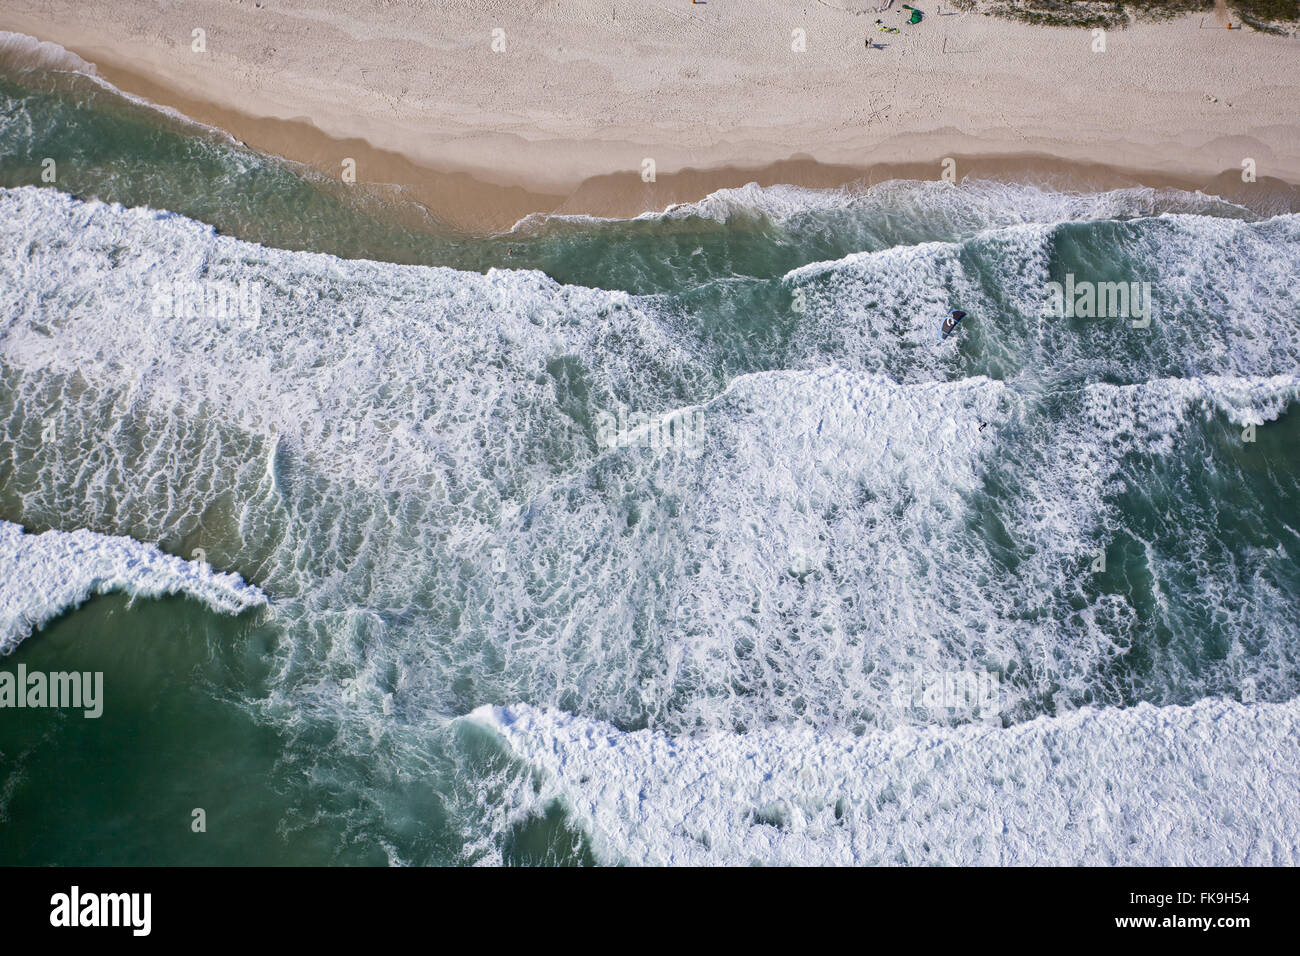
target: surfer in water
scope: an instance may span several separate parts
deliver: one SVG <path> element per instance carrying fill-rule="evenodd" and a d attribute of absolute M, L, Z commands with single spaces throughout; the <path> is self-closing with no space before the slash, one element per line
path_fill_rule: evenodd
<path fill-rule="evenodd" d="M 967 315 L 963 310 L 953 310 L 948 317 L 944 321 L 941 327 L 941 338 L 946 339 L 956 330 L 959 324 Z"/>

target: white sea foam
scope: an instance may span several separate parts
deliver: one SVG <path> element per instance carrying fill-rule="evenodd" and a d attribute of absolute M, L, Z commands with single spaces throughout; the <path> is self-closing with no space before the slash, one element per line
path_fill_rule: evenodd
<path fill-rule="evenodd" d="M 1183 707 L 1082 710 L 1009 727 L 903 728 L 888 734 L 818 735 L 806 728 L 765 728 L 745 734 L 720 733 L 676 738 L 652 731 L 625 733 L 601 721 L 525 706 L 479 708 L 468 718 L 498 733 L 517 756 L 543 773 L 546 797 L 558 797 L 603 861 L 661 864 L 1242 865 L 1296 865 L 1300 854 L 1300 703 L 1246 706 L 1218 698 Z"/>
<path fill-rule="evenodd" d="M 828 352 L 850 367 L 887 373 L 901 381 L 928 381 L 960 369 L 959 340 L 937 343 L 939 323 L 955 305 L 969 312 L 990 353 L 1011 352 L 1016 346 L 1027 352 L 1027 329 L 1016 318 L 1036 311 L 1047 278 L 1053 226 L 1017 225 L 989 231 L 960 242 L 931 242 L 855 254 L 836 261 L 811 263 L 788 273 L 782 280 L 805 309 L 792 346 L 792 361 L 803 365 Z M 985 277 L 969 266 L 972 253 L 987 262 L 998 262 L 998 285 L 991 289 Z"/>
<path fill-rule="evenodd" d="M 0 456 L 13 471 L 8 487 L 26 521 L 119 530 L 141 538 L 199 543 L 219 560 L 238 559 L 264 588 L 290 600 L 301 643 L 285 646 L 321 668 L 321 709 L 343 705 L 335 668 L 361 672 L 379 699 L 391 692 L 394 669 L 413 674 L 402 693 L 419 709 L 446 707 L 454 691 L 447 667 L 476 671 L 503 634 L 452 623 L 484 587 L 514 587 L 519 578 L 490 574 L 502 523 L 526 519 L 530 502 L 600 457 L 591 408 L 669 409 L 691 404 L 711 377 L 651 310 L 622 293 L 562 286 L 537 272 L 497 271 L 482 275 L 285 252 L 242 243 L 174 214 L 77 201 L 52 191 L 28 188 L 1 193 L 0 268 Z M 175 280 L 262 283 L 262 311 L 255 328 L 218 319 L 180 320 L 151 309 L 153 282 Z M 513 658 L 509 681 L 526 679 L 527 662 Z M 373 646 L 361 664 L 350 656 L 365 643 Z"/>
<path fill-rule="evenodd" d="M 117 530 L 151 540 L 189 539 L 250 569 L 269 592 L 299 601 L 304 646 L 317 648 L 321 709 L 348 709 L 330 675 L 361 667 L 378 701 L 399 692 L 412 709 L 454 710 L 458 679 L 494 698 L 583 706 L 614 720 L 646 719 L 673 731 L 732 728 L 770 720 L 885 726 L 936 719 L 892 707 L 889 681 L 906 668 L 1007 673 L 1008 714 L 1027 716 L 1048 700 L 1122 699 L 1115 675 L 1140 621 L 1120 595 L 1089 593 L 1083 571 L 1116 526 L 1114 495 L 1145 476 L 1125 455 L 1184 448 L 1194 403 L 1179 397 L 1160 422 L 1152 412 L 1173 396 L 1238 389 L 1231 417 L 1274 415 L 1289 399 L 1285 382 L 1242 377 L 1150 383 L 1117 417 L 1105 385 L 1079 391 L 1080 416 L 1045 416 L 1036 390 L 980 377 L 926 382 L 941 357 L 901 375 L 907 353 L 948 354 L 928 329 L 874 338 L 880 361 L 743 375 L 726 384 L 664 318 L 655 300 L 561 285 L 534 271 L 475 274 L 276 251 L 238 242 L 179 216 L 71 200 L 49 190 L 6 192 L 0 284 L 14 293 L 0 303 L 0 352 L 14 404 L 0 435 L 26 521 Z M 174 278 L 263 283 L 263 311 L 257 327 L 152 314 L 151 282 Z M 653 447 L 600 448 L 591 414 L 634 402 L 659 416 L 689 407 L 703 424 L 689 454 Z M 881 282 L 882 303 L 928 294 L 927 281 L 963 276 L 955 246 L 878 253 L 842 271 L 845 281 Z M 1019 225 L 991 235 L 1024 270 L 1039 269 L 1045 232 Z M 852 311 L 838 318 L 843 341 L 860 334 Z M 1272 641 L 1280 676 L 1295 642 Z M 1255 600 L 1264 615 L 1280 597 L 1260 584 Z M 1010 276 L 1007 294 L 1027 299 L 1029 283 Z M 838 354 L 809 345 L 809 364 Z M 1157 700 L 1172 690 L 1143 687 Z"/>
<path fill-rule="evenodd" d="M 532 232 L 554 224 L 573 223 L 587 225 L 624 222 L 668 221 L 698 218 L 725 224 L 739 217 L 761 216 L 785 225 L 820 214 L 883 219 L 892 217 L 941 226 L 954 232 L 969 233 L 1002 226 L 1132 218 L 1174 212 L 1250 217 L 1249 210 L 1218 197 L 1179 190 L 1133 187 L 1097 192 L 974 179 L 955 184 L 939 181 L 892 180 L 868 186 L 857 184 L 824 189 L 787 185 L 760 186 L 757 182 L 717 190 L 698 201 L 671 205 L 663 210 L 644 212 L 630 219 L 568 214 L 530 214 L 517 222 L 511 231 Z"/>
<path fill-rule="evenodd" d="M 1134 187 L 1099 192 L 1071 190 L 1032 184 L 969 179 L 958 184 L 939 181 L 892 180 L 865 187 L 853 186 L 835 189 L 815 189 L 782 185 L 762 187 L 753 182 L 743 187 L 719 190 L 697 203 L 678 205 L 663 215 L 698 215 L 723 221 L 736 212 L 748 211 L 784 221 L 809 212 L 848 210 L 876 215 L 890 214 L 920 221 L 938 221 L 965 232 L 1018 225 L 1133 218 L 1172 212 L 1202 212 L 1220 215 L 1250 215 L 1246 209 L 1216 197 L 1178 190 Z"/>
<path fill-rule="evenodd" d="M 72 532 L 48 531 L 41 534 L 25 534 L 21 526 L 0 520 L 0 654 L 8 654 L 28 635 L 62 613 L 81 604 L 92 596 L 118 591 L 145 598 L 181 594 L 200 600 L 219 613 L 236 614 L 267 603 L 262 591 L 243 582 L 238 574 L 217 572 L 205 563 L 187 561 L 161 552 L 156 547 L 125 537 L 106 536 L 82 529 Z"/>
<path fill-rule="evenodd" d="M 787 362 L 803 365 L 829 353 L 851 368 L 887 372 L 900 381 L 918 381 L 994 367 L 1010 377 L 1021 368 L 1077 381 L 1237 375 L 1247 377 L 1286 374 L 1300 366 L 1300 293 L 1292 278 L 1300 272 L 1300 215 L 1283 215 L 1261 222 L 1168 214 L 1131 223 L 1098 239 L 1061 224 L 1012 225 L 985 230 L 960 240 L 903 245 L 804 265 L 783 276 L 794 309 L 802 312 Z M 1084 254 L 1112 261 L 1103 272 L 1078 277 L 1091 281 L 1148 282 L 1153 313 L 1150 328 L 1131 328 L 1127 318 L 1068 321 L 1043 314 L 1059 245 L 1085 243 Z M 935 348 L 940 320 L 956 305 L 970 313 L 963 336 Z M 960 342 L 978 335 L 978 358 L 967 355 Z"/>
<path fill-rule="evenodd" d="M 533 500 L 526 519 L 504 523 L 497 540 L 508 560 L 491 593 L 469 603 L 463 621 L 487 632 L 510 632 L 504 663 L 528 673 L 531 694 L 558 701 L 566 694 L 605 702 L 609 713 L 649 713 L 675 727 L 728 726 L 760 719 L 861 720 L 888 722 L 907 718 L 884 705 L 889 677 L 908 661 L 972 660 L 981 667 L 994 652 L 937 638 L 943 627 L 987 629 L 991 608 L 977 592 L 942 586 L 945 569 L 925 556 L 926 542 L 947 537 L 953 552 L 975 542 L 964 525 L 965 499 L 978 491 L 983 458 L 993 447 L 979 431 L 980 420 L 1000 422 L 1014 417 L 1017 403 L 1003 384 L 984 379 L 901 387 L 887 379 L 831 370 L 743 375 L 701 410 L 702 434 L 691 449 L 680 454 L 630 446 L 607 454 L 584 473 Z M 1014 638 L 999 633 L 994 640 L 1007 655 L 1014 654 Z M 544 605 L 530 592 L 546 581 Z M 527 630 L 509 626 L 523 617 L 533 622 Z"/>
<path fill-rule="evenodd" d="M 511 232 L 531 232 L 553 224 L 569 223 L 587 225 L 611 223 L 700 218 L 725 223 L 737 214 L 764 215 L 779 219 L 814 210 L 842 208 L 858 195 L 851 189 L 816 189 L 789 185 L 761 186 L 752 182 L 740 187 L 720 189 L 695 202 L 673 204 L 660 211 L 647 211 L 632 217 L 613 217 L 584 214 L 561 214 L 531 213 L 522 218 L 512 227 Z"/>
<path fill-rule="evenodd" d="M 1153 383 L 1117 392 L 1129 400 L 1116 408 L 1110 386 L 1088 386 L 1070 400 L 1086 413 L 1063 422 L 1040 414 L 1033 398 L 992 379 L 901 385 L 884 378 L 831 369 L 742 375 L 702 410 L 706 434 L 690 456 L 626 448 L 530 504 L 526 521 L 505 523 L 497 541 L 510 557 L 491 592 L 470 603 L 463 620 L 501 634 L 516 620 L 530 619 L 528 630 L 514 629 L 505 654 L 507 669 L 526 668 L 534 701 L 601 700 L 608 714 L 683 731 L 801 720 L 817 726 L 932 722 L 946 715 L 898 708 L 890 693 L 891 681 L 918 669 L 931 674 L 999 672 L 1017 675 L 1003 687 L 1005 712 L 1019 719 L 1049 699 L 1066 708 L 1093 694 L 1119 700 L 1126 692 L 1117 673 L 1143 623 L 1127 598 L 1090 589 L 1088 565 L 1124 523 L 1114 498 L 1146 477 L 1149 455 L 1192 455 L 1199 411 L 1238 401 L 1234 414 L 1273 415 L 1296 395 L 1296 379 Z M 1287 663 L 1298 651 L 1282 616 L 1286 596 L 1260 583 L 1252 627 L 1274 616 L 1259 666 L 1274 694 L 1291 688 Z M 1186 692 L 1208 678 L 1173 662 L 1162 673 L 1137 679 L 1155 699 Z M 986 531 L 986 522 L 1000 526 L 1009 540 L 1005 552 Z M 544 605 L 530 590 L 547 581 Z M 1223 570 L 1211 564 L 1204 571 L 1213 581 Z"/>
<path fill-rule="evenodd" d="M 1047 228 L 1012 224 L 966 241 L 877 253 L 788 278 L 790 287 L 842 292 L 816 298 L 794 355 L 762 356 L 772 371 L 730 374 L 676 322 L 663 299 L 561 285 L 537 272 L 466 273 L 258 248 L 176 215 L 76 201 L 48 190 L 0 192 L 0 455 L 6 505 L 31 524 L 89 527 L 205 547 L 219 565 L 237 562 L 271 594 L 286 635 L 268 699 L 253 703 L 278 725 L 329 721 L 339 746 L 394 769 L 399 728 L 425 728 L 486 700 L 519 700 L 682 737 L 781 727 L 828 736 L 966 721 L 965 715 L 897 704 L 891 680 L 911 672 L 999 674 L 1008 722 L 1093 701 L 1186 701 L 1249 674 L 1265 701 L 1294 696 L 1297 648 L 1280 553 L 1250 554 L 1182 536 L 1171 543 L 1148 533 L 1149 563 L 1139 569 L 1174 634 L 1180 607 L 1218 601 L 1214 627 L 1248 636 L 1223 664 L 1180 661 L 1177 641 L 1153 672 L 1130 666 L 1129 650 L 1148 622 L 1128 594 L 1087 584 L 1093 555 L 1124 530 L 1120 496 L 1206 457 L 1216 415 L 1238 424 L 1272 422 L 1295 397 L 1295 379 L 1251 364 L 1257 315 L 1245 309 L 1217 316 L 1218 331 L 1244 351 L 1194 350 L 1197 362 L 1220 371 L 1187 379 L 1148 352 L 1129 362 L 1136 385 L 991 378 L 957 364 L 963 350 L 906 309 L 939 308 L 943 283 L 1027 310 L 1053 237 Z M 181 321 L 149 309 L 153 281 L 261 282 L 263 310 L 254 327 L 213 319 Z M 658 417 L 687 410 L 701 422 L 689 451 L 640 442 L 602 449 L 592 417 L 625 405 Z M 1286 246 L 1289 223 L 1231 226 L 1265 236 Z M 989 293 L 967 271 L 977 255 L 1008 266 L 983 278 Z M 857 301 L 866 288 L 901 325 L 900 333 Z M 1219 506 L 1249 512 L 1261 504 L 1237 486 Z M 1029 328 L 1001 333 L 987 315 L 982 333 L 1024 345 Z M 424 737 L 403 738 L 401 759 L 419 759 Z M 1169 551 L 1188 541 L 1192 582 Z M 1155 225 L 1172 236 L 1199 228 L 1192 220 Z M 1257 575 L 1245 578 L 1232 563 L 1249 558 Z M 1288 349 L 1295 333 L 1284 326 L 1274 336 Z"/>
<path fill-rule="evenodd" d="M 550 360 L 569 354 L 603 353 L 606 399 L 653 396 L 657 371 L 672 390 L 672 373 L 653 361 L 689 364 L 681 347 L 626 295 L 560 285 L 539 272 L 492 270 L 485 276 L 442 268 L 407 267 L 267 249 L 217 235 L 211 228 L 172 214 L 85 202 L 47 190 L 21 189 L 6 192 L 5 246 L 20 253 L 0 271 L 0 280 L 19 293 L 0 310 L 0 329 L 7 329 L 3 356 L 14 365 L 77 374 L 94 387 L 110 389 L 124 380 L 148 381 L 147 391 L 163 403 L 191 407 L 207 401 L 247 431 L 293 441 L 296 451 L 347 469 L 368 482 L 395 485 L 433 481 L 458 450 L 449 441 L 501 428 L 524 433 L 530 423 L 499 420 L 502 404 L 522 401 Z M 262 284 L 262 316 L 254 329 L 238 321 L 181 321 L 152 309 L 155 284 L 169 280 L 234 284 L 248 277 Z M 115 336 L 94 333 L 105 314 L 114 316 Z M 459 435 L 433 434 L 430 424 L 456 422 Z M 654 359 L 644 368 L 637 353 Z M 61 239 L 75 230 L 74 245 Z"/>
<path fill-rule="evenodd" d="M 1144 430 L 1148 437 L 1158 435 L 1162 438 L 1159 449 L 1148 443 L 1148 450 L 1168 450 L 1164 440 L 1185 425 L 1191 407 L 1199 407 L 1206 417 L 1217 411 L 1237 425 L 1260 424 L 1276 420 L 1290 404 L 1300 399 L 1300 375 L 1289 374 L 1254 378 L 1207 376 L 1190 379 L 1160 379 L 1132 385 L 1093 384 L 1086 388 L 1087 413 L 1103 428 L 1108 430 L 1107 438 L 1113 443 L 1123 436 L 1131 437 L 1136 430 Z"/>

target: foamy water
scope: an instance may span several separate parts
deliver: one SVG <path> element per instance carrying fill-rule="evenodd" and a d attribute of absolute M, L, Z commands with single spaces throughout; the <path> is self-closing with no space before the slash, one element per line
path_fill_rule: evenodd
<path fill-rule="evenodd" d="M 267 685 L 225 691 L 310 758 L 285 758 L 286 775 L 357 799 L 347 826 L 381 844 L 393 863 L 430 860 L 386 791 L 415 776 L 437 792 L 463 859 L 493 862 L 524 822 L 558 805 L 605 862 L 1293 863 L 1297 798 L 1294 748 L 1300 638 L 1294 621 L 1296 472 L 1278 466 L 1295 435 L 1287 414 L 1300 389 L 1300 329 L 1287 276 L 1300 271 L 1300 222 L 1292 215 L 1259 221 L 1206 197 L 1138 190 L 1084 197 L 1011 187 L 888 184 L 864 195 L 750 187 L 638 224 L 527 223 L 518 239 L 569 255 L 574 228 L 605 230 L 634 287 L 658 229 L 706 219 L 681 292 L 630 293 L 559 282 L 541 271 L 403 266 L 255 246 L 174 213 L 77 200 L 48 188 L 0 191 L 0 503 L 7 517 L 76 534 L 34 538 L 7 524 L 0 561 L 27 570 L 20 590 L 0 590 L 0 615 L 29 629 L 103 589 L 189 594 L 226 613 L 261 604 L 276 641 Z M 1044 288 L 1068 271 L 1151 282 L 1157 306 L 1151 325 L 1045 317 Z M 258 310 L 196 317 L 158 306 L 158 287 L 257 288 Z M 737 216 L 766 221 L 804 260 L 763 274 L 763 253 L 744 261 Z M 911 691 L 962 674 L 996 689 L 981 712 Z M 954 301 L 972 314 L 961 337 L 939 342 L 936 323 Z M 600 424 L 631 412 L 645 422 L 610 443 Z M 879 225 L 883 208 L 919 234 L 909 243 Z M 827 234 L 875 238 L 836 256 Z M 691 422 L 671 440 L 657 438 L 668 420 Z"/>
<path fill-rule="evenodd" d="M 1300 806 L 1300 774 L 1295 770 L 1300 716 L 1296 702 L 1251 707 L 1208 699 L 1190 707 L 1078 710 L 1059 718 L 1041 718 L 1011 727 L 910 728 L 876 736 L 817 735 L 802 726 L 674 739 L 648 730 L 627 734 L 599 721 L 526 707 L 481 708 L 468 717 L 500 735 L 517 754 L 545 771 L 566 806 L 589 832 L 603 861 L 662 865 L 1117 865 L 1295 865 L 1294 817 Z"/>
<path fill-rule="evenodd" d="M 104 536 L 82 530 L 73 532 L 48 531 L 37 535 L 24 534 L 22 527 L 0 521 L 0 566 L 5 570 L 0 585 L 0 653 L 10 653 L 25 638 L 58 615 L 72 609 L 94 596 L 120 590 L 140 599 L 180 594 L 200 600 L 216 611 L 234 615 L 265 604 L 265 597 L 257 588 L 244 583 L 237 574 L 217 573 L 203 563 L 187 562 L 129 538 Z"/>

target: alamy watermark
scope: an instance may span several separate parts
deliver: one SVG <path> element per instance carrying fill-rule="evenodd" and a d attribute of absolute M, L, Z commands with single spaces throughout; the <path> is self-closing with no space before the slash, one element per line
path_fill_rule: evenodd
<path fill-rule="evenodd" d="M 1147 328 L 1152 319 L 1153 303 L 1150 282 L 1109 282 L 1077 281 L 1073 273 L 1068 273 L 1064 284 L 1053 281 L 1046 284 L 1044 316 L 1060 318 L 1112 318 L 1131 319 L 1133 328 Z"/>
<path fill-rule="evenodd" d="M 63 708 L 82 709 L 85 718 L 98 719 L 103 713 L 103 672 L 28 672 L 26 664 L 19 664 L 16 672 L 0 671 L 0 708 Z"/>
<path fill-rule="evenodd" d="M 73 884 L 68 893 L 56 893 L 51 898 L 50 926 L 57 928 L 129 928 L 136 937 L 148 936 L 151 931 L 152 894 L 147 892 L 117 893 L 104 893 L 82 892 L 79 886 Z"/>
<path fill-rule="evenodd" d="M 237 324 L 248 330 L 257 329 L 262 313 L 262 283 L 242 280 L 237 284 L 223 281 L 169 280 L 152 283 L 151 315 L 156 318 L 170 318 L 178 320 L 209 319 L 230 327 Z"/>
<path fill-rule="evenodd" d="M 694 450 L 702 445 L 704 430 L 704 412 L 698 407 L 659 415 L 643 412 L 632 412 L 620 407 L 615 415 L 601 410 L 596 413 L 597 441 L 601 449 L 623 448 L 637 446 L 663 450 Z"/>
<path fill-rule="evenodd" d="M 892 703 L 901 710 L 924 709 L 932 718 L 992 718 L 1000 714 L 1003 707 L 1003 696 L 999 674 L 991 671 L 970 670 L 962 671 L 929 671 L 918 669 L 892 675 L 890 682 Z"/>

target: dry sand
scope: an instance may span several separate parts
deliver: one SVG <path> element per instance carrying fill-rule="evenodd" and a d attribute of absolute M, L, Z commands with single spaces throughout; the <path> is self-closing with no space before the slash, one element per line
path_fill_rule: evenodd
<path fill-rule="evenodd" d="M 699 198 L 714 189 L 749 181 L 831 185 L 859 179 L 939 178 L 944 157 L 955 159 L 955 175 L 1043 181 L 1067 176 L 1099 187 L 1138 182 L 1208 188 L 1237 197 L 1300 178 L 1300 40 L 1224 28 L 1211 14 L 1107 32 L 1104 52 L 1095 52 L 1091 30 L 1035 27 L 923 3 L 925 22 L 906 27 L 897 0 L 887 13 L 873 12 L 884 0 L 692 2 L 685 0 L 441 0 L 0 0 L 0 28 L 58 43 L 96 65 L 101 75 L 123 89 L 227 130 L 250 145 L 339 174 L 344 157 L 356 159 L 358 180 L 396 184 L 454 225 L 501 230 L 533 210 L 622 216 Z M 1242 184 L 1239 169 L 1253 158 L 1260 183 Z M 903 31 L 887 36 L 873 27 L 878 16 Z M 644 160 L 655 160 L 655 182 L 643 181 Z M 205 30 L 205 52 L 192 49 L 195 29 Z M 795 29 L 804 31 L 806 51 L 794 51 Z"/>

